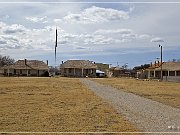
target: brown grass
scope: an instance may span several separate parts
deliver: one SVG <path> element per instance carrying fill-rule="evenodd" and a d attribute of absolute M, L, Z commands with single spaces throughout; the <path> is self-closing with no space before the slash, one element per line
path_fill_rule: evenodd
<path fill-rule="evenodd" d="M 105 78 L 101 79 L 92 79 L 100 83 L 102 83 L 106 85 L 110 85 L 116 88 L 121 90 L 139 95 L 144 97 L 147 98 L 163 103 L 170 106 L 180 108 L 180 83 L 167 82 L 149 81 L 145 81 L 132 79 L 126 78 Z"/>
<path fill-rule="evenodd" d="M 40 132 L 75 132 L 84 131 L 82 132 L 94 131 L 98 132 L 99 131 L 122 131 L 120 132 L 129 131 L 137 131 L 137 129 L 122 117 L 106 103 L 89 91 L 80 83 L 78 79 L 62 78 L 0 78 L 0 109 L 1 107 L 0 116 L 0 132 L 13 132 L 17 131 Z"/>

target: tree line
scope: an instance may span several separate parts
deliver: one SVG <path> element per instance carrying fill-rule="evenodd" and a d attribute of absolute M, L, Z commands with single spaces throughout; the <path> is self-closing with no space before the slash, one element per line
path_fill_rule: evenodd
<path fill-rule="evenodd" d="M 133 70 L 137 71 L 138 70 L 145 69 L 150 67 L 150 64 L 145 64 L 143 65 L 134 67 Z"/>

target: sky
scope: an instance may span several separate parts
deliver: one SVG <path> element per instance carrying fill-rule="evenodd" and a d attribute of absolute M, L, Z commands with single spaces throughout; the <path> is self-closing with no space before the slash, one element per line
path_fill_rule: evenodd
<path fill-rule="evenodd" d="M 94 0 L 88 1 L 66 0 L 40 0 L 42 1 L 34 0 L 10 0 L 0 0 L 0 55 L 8 55 L 16 60 L 23 59 L 27 59 L 49 61 L 49 65 L 55 66 L 59 65 L 63 61 L 75 59 L 90 60 L 99 63 L 106 63 L 114 66 L 127 64 L 130 69 L 136 66 L 153 62 L 159 58 L 160 58 L 160 51 L 159 44 L 163 46 L 163 61 L 167 61 L 171 59 L 180 59 L 180 0 L 169 1 L 167 0 L 139 0 L 121 0 L 117 1 L 113 0 L 109 1 L 105 0 Z M 58 32 L 57 61 L 55 62 L 54 52 L 55 44 L 55 31 L 57 27 Z"/>

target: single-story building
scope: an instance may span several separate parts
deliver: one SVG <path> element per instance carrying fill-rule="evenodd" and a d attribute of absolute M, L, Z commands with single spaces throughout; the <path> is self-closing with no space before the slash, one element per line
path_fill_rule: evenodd
<path fill-rule="evenodd" d="M 125 73 L 123 68 L 122 68 L 118 66 L 116 67 L 112 67 L 109 69 L 109 73 L 108 77 L 119 77 L 123 74 Z"/>
<path fill-rule="evenodd" d="M 161 67 L 161 63 L 158 61 L 157 63 L 156 60 L 154 64 L 151 63 L 149 67 L 145 69 L 141 69 L 137 71 L 137 78 L 142 79 L 151 79 L 149 78 L 154 79 L 156 78 L 156 79 L 160 78 L 160 74 L 154 74 L 155 70 L 160 67 Z"/>
<path fill-rule="evenodd" d="M 26 60 L 19 60 L 12 65 L 6 66 L 1 67 L 0 71 L 1 77 L 2 75 L 5 76 L 47 76 L 49 75 L 48 70 L 48 65 L 42 61 L 36 60 L 28 60 L 24 59 Z"/>
<path fill-rule="evenodd" d="M 149 68 L 142 70 L 138 73 L 139 78 L 144 79 L 160 79 L 161 77 L 161 65 L 162 67 L 162 72 L 163 80 L 172 81 L 170 80 L 178 81 L 178 79 L 180 83 L 180 62 L 163 62 L 162 64 L 160 63 L 151 65 Z"/>
<path fill-rule="evenodd" d="M 108 73 L 108 77 L 134 77 L 135 76 L 133 72 L 131 70 L 125 69 L 121 67 L 117 66 L 118 67 L 112 67 L 110 68 Z"/>
<path fill-rule="evenodd" d="M 69 60 L 65 62 L 60 65 L 60 72 L 62 76 L 71 77 L 96 77 L 96 72 L 97 66 L 94 62 L 87 60 Z"/>

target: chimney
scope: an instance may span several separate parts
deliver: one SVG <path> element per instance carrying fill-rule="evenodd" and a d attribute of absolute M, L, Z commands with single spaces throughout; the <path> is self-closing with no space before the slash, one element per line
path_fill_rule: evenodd
<path fill-rule="evenodd" d="M 64 63 L 62 60 L 62 65 Z"/>
<path fill-rule="evenodd" d="M 48 59 L 47 61 L 47 66 L 48 64 Z"/>
<path fill-rule="evenodd" d="M 156 60 L 155 62 L 155 68 L 156 66 Z"/>
<path fill-rule="evenodd" d="M 150 67 L 152 67 L 152 61 L 150 64 Z"/>
<path fill-rule="evenodd" d="M 27 59 L 24 60 L 25 64 L 26 66 L 27 64 Z"/>
<path fill-rule="evenodd" d="M 160 66 L 160 63 L 158 59 L 158 66 Z"/>

